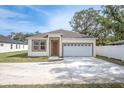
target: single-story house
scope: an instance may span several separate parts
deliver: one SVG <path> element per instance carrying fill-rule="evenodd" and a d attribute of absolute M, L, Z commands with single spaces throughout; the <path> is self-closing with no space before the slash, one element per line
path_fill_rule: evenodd
<path fill-rule="evenodd" d="M 77 33 L 77 32 L 68 31 L 66 30 L 61 29 L 57 30 L 49 32 L 43 33 L 26 38 L 28 39 L 28 56 L 47 56 L 52 57 L 50 56 L 67 57 L 77 57 L 88 56 L 88 57 L 92 56 L 96 56 L 96 49 L 95 51 L 96 43 L 96 38 L 89 36 Z"/>
<path fill-rule="evenodd" d="M 0 53 L 9 52 L 20 51 L 24 50 L 28 50 L 28 44 L 24 42 L 14 40 L 9 38 L 2 35 L 0 35 Z"/>

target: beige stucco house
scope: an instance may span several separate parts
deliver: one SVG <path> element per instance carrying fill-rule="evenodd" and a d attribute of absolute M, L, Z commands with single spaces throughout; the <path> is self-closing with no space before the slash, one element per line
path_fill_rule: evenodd
<path fill-rule="evenodd" d="M 28 56 L 47 56 L 52 57 L 50 56 L 67 57 L 77 57 L 88 56 L 88 57 L 92 56 L 96 56 L 95 48 L 96 43 L 96 39 L 90 36 L 85 36 L 87 35 L 80 34 L 76 32 L 69 31 L 61 29 L 57 30 L 49 32 L 36 35 L 26 38 L 28 39 Z"/>

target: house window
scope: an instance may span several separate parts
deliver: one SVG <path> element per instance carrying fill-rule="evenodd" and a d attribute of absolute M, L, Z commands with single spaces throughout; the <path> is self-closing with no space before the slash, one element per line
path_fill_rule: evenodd
<path fill-rule="evenodd" d="M 40 41 L 38 40 L 34 40 L 32 41 L 33 43 L 33 47 L 32 45 L 33 51 L 39 51 L 39 45 Z"/>
<path fill-rule="evenodd" d="M 16 49 L 18 49 L 18 44 L 16 44 Z"/>
<path fill-rule="evenodd" d="M 33 46 L 33 51 L 46 51 L 46 40 L 33 40 L 32 43 L 33 41 L 33 45 L 32 48 Z"/>
<path fill-rule="evenodd" d="M 23 48 L 24 50 L 24 46 L 23 44 Z"/>
<path fill-rule="evenodd" d="M 0 43 L 0 46 L 4 46 L 4 44 L 2 43 Z"/>
<path fill-rule="evenodd" d="M 43 51 L 45 50 L 46 46 L 46 41 L 40 41 L 40 50 Z"/>
<path fill-rule="evenodd" d="M 19 45 L 19 50 L 20 48 L 20 43 Z"/>
<path fill-rule="evenodd" d="M 10 49 L 13 49 L 13 44 L 11 44 L 10 47 Z"/>

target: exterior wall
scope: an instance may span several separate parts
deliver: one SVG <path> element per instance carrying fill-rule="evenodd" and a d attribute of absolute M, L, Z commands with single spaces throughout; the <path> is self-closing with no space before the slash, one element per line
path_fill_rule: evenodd
<path fill-rule="evenodd" d="M 96 54 L 98 55 L 105 56 L 110 58 L 114 58 L 122 60 L 124 60 L 124 45 L 110 45 L 108 46 L 97 46 L 96 49 Z"/>
<path fill-rule="evenodd" d="M 93 56 L 96 56 L 96 39 L 86 38 L 63 38 L 62 41 L 62 43 L 93 43 Z"/>
<path fill-rule="evenodd" d="M 28 42 L 28 56 L 49 56 L 49 51 L 48 53 L 49 49 L 49 42 L 48 38 L 44 40 L 46 40 L 46 46 L 47 44 L 46 48 L 46 52 L 40 52 L 42 51 L 37 52 L 33 52 L 32 49 L 32 40 L 35 40 L 33 39 L 29 39 Z M 39 38 L 38 40 L 43 40 Z"/>
<path fill-rule="evenodd" d="M 60 34 L 50 34 L 49 33 L 48 38 L 36 38 L 38 39 L 34 38 L 36 39 L 31 38 L 33 39 L 28 39 L 28 56 L 50 56 L 50 51 L 51 47 L 50 49 L 51 45 L 49 48 L 50 41 L 49 40 L 50 37 L 60 37 L 60 43 L 59 47 L 60 45 L 59 50 L 60 48 L 59 52 L 60 50 L 59 55 L 62 56 L 62 52 L 61 54 L 62 48 L 61 49 L 62 45 L 61 47 L 62 43 L 61 45 L 61 39 Z M 46 40 L 46 46 L 47 44 L 46 49 L 47 49 L 46 52 L 40 52 L 42 51 L 37 52 L 33 52 L 32 49 L 32 40 L 44 40 L 42 39 Z"/>
<path fill-rule="evenodd" d="M 28 45 L 24 45 L 24 50 L 23 48 L 23 45 L 21 43 L 20 45 L 20 49 L 19 47 L 19 43 L 18 45 L 18 49 L 16 49 L 16 44 L 13 44 L 13 48 L 11 50 L 10 46 L 11 48 L 11 43 L 2 43 L 5 45 L 1 46 L 0 47 L 0 53 L 8 52 L 12 52 L 19 51 L 28 50 Z"/>
<path fill-rule="evenodd" d="M 57 34 L 50 34 L 48 37 L 48 38 L 37 38 L 37 40 L 40 40 L 45 39 L 47 43 L 47 47 L 46 45 L 47 49 L 46 52 L 33 52 L 32 49 L 32 40 L 35 40 L 33 39 L 29 39 L 28 42 L 28 56 L 50 56 L 50 51 L 49 53 L 50 49 L 51 46 L 49 45 L 50 43 L 49 39 L 51 37 L 59 37 L 60 38 L 59 41 L 60 39 L 59 46 L 59 55 L 61 58 L 62 54 L 62 50 L 63 46 L 62 48 L 62 43 L 72 43 L 70 42 L 75 43 L 93 43 L 93 56 L 96 56 L 96 49 L 95 51 L 96 43 L 96 39 L 91 39 L 87 38 L 83 39 L 85 38 L 81 39 L 83 38 L 62 38 L 61 35 Z"/>

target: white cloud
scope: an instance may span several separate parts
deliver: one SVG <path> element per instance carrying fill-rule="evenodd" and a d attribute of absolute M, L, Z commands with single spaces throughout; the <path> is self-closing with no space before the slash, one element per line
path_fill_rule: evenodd
<path fill-rule="evenodd" d="M 0 19 L 4 19 L 2 18 L 6 19 L 4 18 L 17 17 L 23 18 L 26 17 L 30 17 L 28 15 L 20 13 L 15 12 L 5 9 L 0 9 Z"/>
<path fill-rule="evenodd" d="M 9 34 L 11 32 L 23 32 L 27 33 L 30 32 L 28 33 L 34 32 L 38 30 L 41 32 L 45 32 L 51 30 L 49 27 L 50 26 L 42 26 L 42 25 L 40 26 L 33 23 L 34 22 L 30 20 L 30 21 L 25 20 L 21 20 L 15 21 L 13 20 L 12 22 L 12 19 L 7 19 L 10 18 L 14 18 L 14 19 L 18 17 L 19 18 L 23 18 L 27 19 L 26 18 L 31 16 L 24 14 L 11 11 L 6 9 L 1 9 L 0 7 L 0 34 L 3 33 L 7 33 L 7 35 L 9 30 Z M 41 15 L 44 14 L 48 16 L 50 16 L 48 15 L 50 14 L 45 11 L 39 9 L 32 6 L 27 6 L 38 12 L 40 16 Z"/>
<path fill-rule="evenodd" d="M 38 12 L 39 15 L 43 15 L 43 14 L 47 16 L 49 16 L 49 12 L 46 11 L 40 8 L 37 7 L 39 6 L 25 6 L 27 7 L 37 12 Z"/>
<path fill-rule="evenodd" d="M 31 16 L 24 14 L 20 13 L 11 11 L 6 9 L 0 9 L 0 33 L 5 33 L 5 30 L 7 32 L 9 30 L 15 32 L 32 32 L 36 30 L 36 28 L 40 28 L 38 26 L 32 25 L 34 24 L 30 22 L 25 20 L 20 20 L 22 21 L 18 20 L 19 21 L 16 20 L 14 21 L 15 18 L 28 18 Z M 12 18 L 14 19 L 11 19 Z"/>
<path fill-rule="evenodd" d="M 45 31 L 53 30 L 62 28 L 65 29 L 70 30 L 71 28 L 69 24 L 69 22 L 71 19 L 71 18 L 73 15 L 75 11 L 75 10 L 74 8 L 74 12 L 72 8 L 70 12 L 70 8 L 69 10 L 66 6 L 63 6 L 63 8 L 59 10 L 60 9 L 56 9 L 54 12 L 48 11 L 43 10 L 41 6 L 40 7 L 36 6 L 25 6 L 33 10 L 38 12 L 39 15 L 43 15 L 43 14 L 47 16 L 48 23 L 47 21 L 48 25 L 43 27 L 41 28 L 43 29 L 39 29 L 44 32 Z"/>
<path fill-rule="evenodd" d="M 79 11 L 85 8 L 91 8 L 88 6 L 75 6 L 77 7 L 73 6 L 70 7 L 64 6 L 65 7 L 60 10 L 56 11 L 55 12 L 51 14 L 49 13 L 50 14 L 49 17 L 48 24 L 49 24 L 47 28 L 48 29 L 49 28 L 51 30 L 60 29 L 61 28 L 69 30 L 73 29 L 70 27 L 69 21 L 71 21 L 72 16 L 73 18 L 74 13 Z"/>
<path fill-rule="evenodd" d="M 69 30 L 73 29 L 70 27 L 69 21 L 71 21 L 71 19 L 76 11 L 78 10 L 79 12 L 80 7 L 79 7 L 75 9 L 70 9 L 66 8 L 62 9 L 64 10 L 58 11 L 51 16 L 48 22 L 50 27 L 51 27 L 52 30 L 63 28 L 64 29 Z"/>
<path fill-rule="evenodd" d="M 70 29 L 69 22 L 71 19 L 71 14 L 69 13 L 65 14 L 67 13 L 61 14 L 59 13 L 55 15 L 49 20 L 49 24 L 53 29 L 57 29 L 61 28 L 66 29 Z"/>
<path fill-rule="evenodd" d="M 0 26 L 1 30 L 2 28 L 4 32 L 4 30 L 7 31 L 6 29 L 9 29 L 13 31 L 14 32 L 26 32 L 24 33 L 29 32 L 33 32 L 39 29 L 40 29 L 40 27 L 33 24 L 27 21 L 23 21 L 11 22 L 11 23 L 7 21 L 3 20 L 1 20 L 0 23 L 1 25 Z"/>
<path fill-rule="evenodd" d="M 15 18 L 17 17 L 22 18 L 27 18 L 31 16 L 24 14 L 4 9 L 0 9 L 0 31 L 7 31 L 7 29 L 9 29 L 15 32 L 34 32 L 38 30 L 43 33 L 44 32 L 45 32 L 58 29 L 62 28 L 64 29 L 71 30 L 71 28 L 69 24 L 69 22 L 73 16 L 76 11 L 79 11 L 85 8 L 86 8 L 86 6 L 82 6 L 70 7 L 63 6 L 63 8 L 62 9 L 58 9 L 54 11 L 50 12 L 52 11 L 46 11 L 42 9 L 42 7 L 38 8 L 40 7 L 34 6 L 24 6 L 27 7 L 37 12 L 40 17 L 41 14 L 41 18 L 43 14 L 46 16 L 47 20 L 47 25 L 43 26 L 42 23 L 40 26 L 40 24 L 38 25 L 34 24 L 32 20 L 24 20 L 12 21 L 8 21 L 8 18 L 12 17 Z M 25 9 L 24 7 L 23 9 Z"/>

